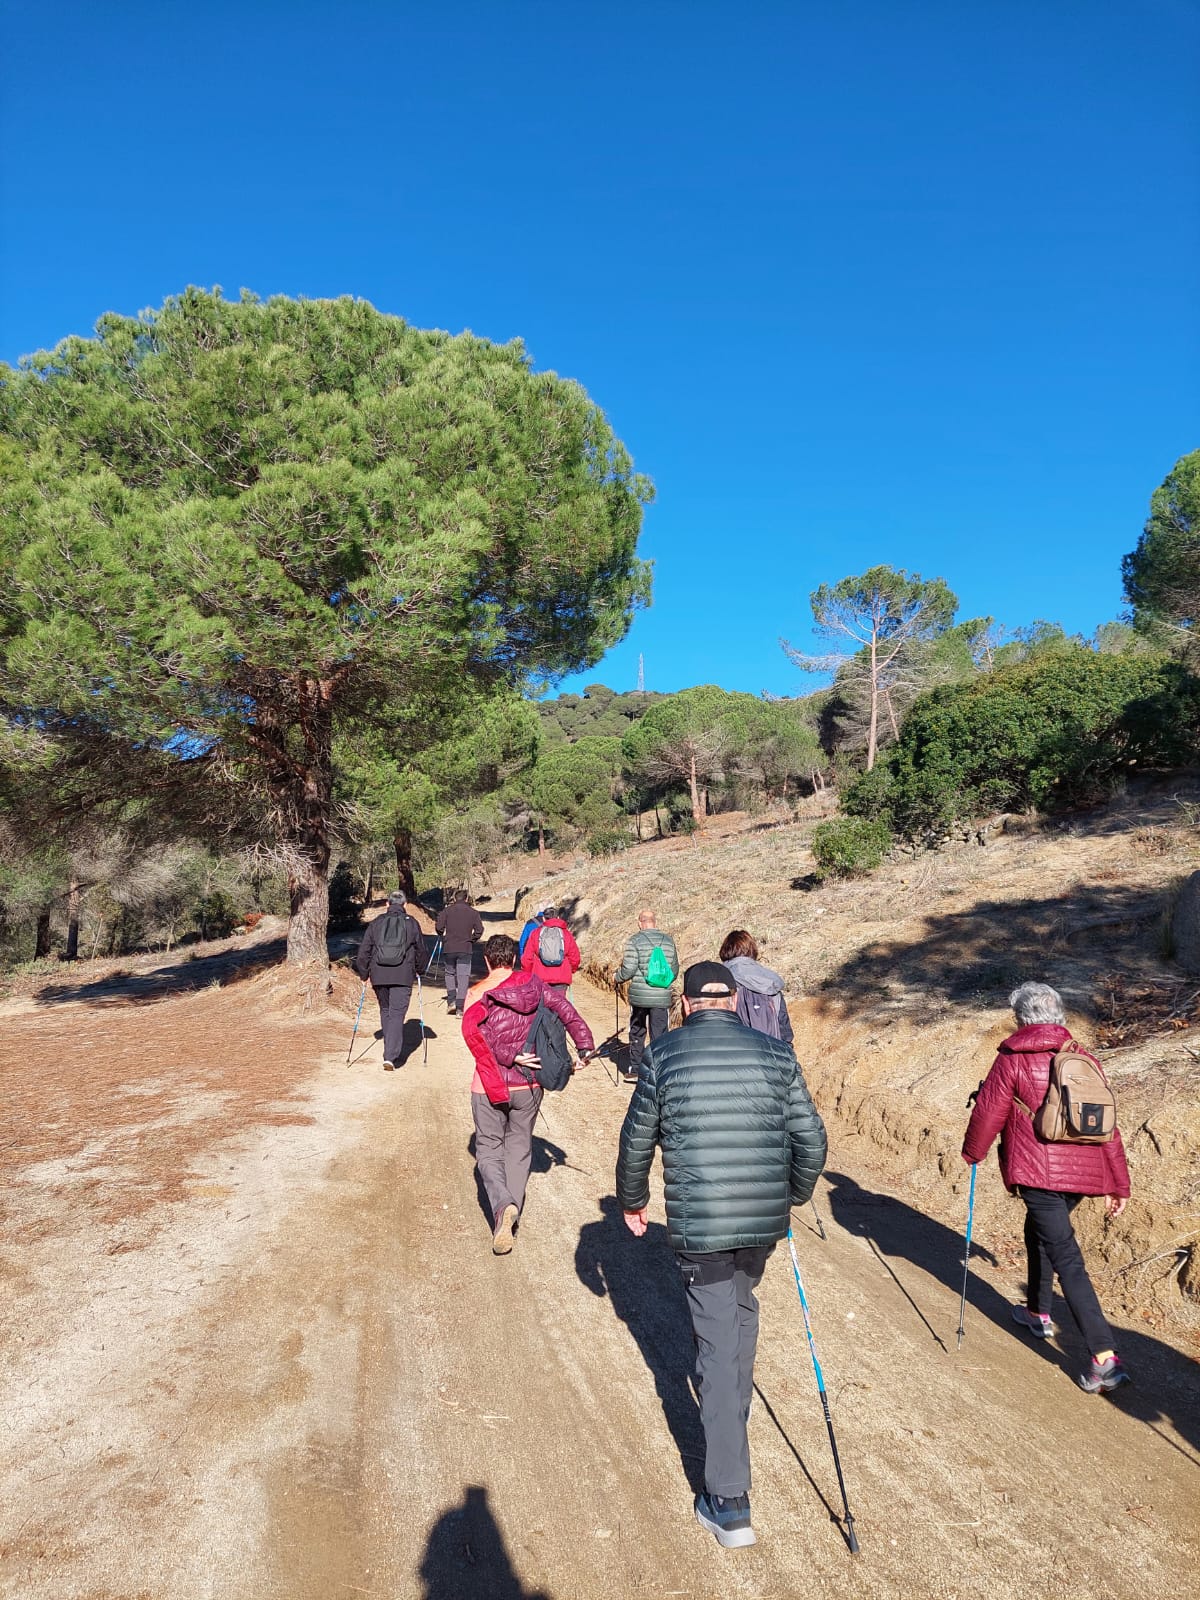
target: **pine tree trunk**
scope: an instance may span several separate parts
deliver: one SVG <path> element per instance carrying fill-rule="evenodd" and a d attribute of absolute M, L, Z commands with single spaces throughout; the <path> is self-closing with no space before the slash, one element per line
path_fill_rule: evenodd
<path fill-rule="evenodd" d="M 45 908 L 39 914 L 36 926 L 34 959 L 38 959 L 48 956 L 50 952 L 51 928 L 51 913 L 49 908 Z"/>
<path fill-rule="evenodd" d="M 696 759 L 693 751 L 689 760 L 689 779 L 692 816 L 697 825 L 702 824 L 704 817 L 698 788 Z"/>
<path fill-rule="evenodd" d="M 77 879 L 71 878 L 68 895 L 68 921 L 66 945 L 64 959 L 72 962 L 78 958 L 79 926 L 81 895 L 81 887 Z"/>
<path fill-rule="evenodd" d="M 373 858 L 368 867 L 364 884 L 364 908 L 370 907 L 373 891 L 374 867 Z"/>
<path fill-rule="evenodd" d="M 539 823 L 538 830 L 538 849 L 539 861 L 543 863 L 546 855 L 546 846 L 543 826 Z"/>
<path fill-rule="evenodd" d="M 327 932 L 329 899 L 328 890 L 328 853 L 326 849 L 324 862 L 304 853 L 296 857 L 288 878 L 290 913 L 287 944 L 287 962 L 293 965 L 315 963 L 328 966 Z"/>
<path fill-rule="evenodd" d="M 877 642 L 873 633 L 870 650 L 870 716 L 866 771 L 871 771 L 875 763 L 877 750 L 878 715 L 879 690 L 878 685 Z"/>
<path fill-rule="evenodd" d="M 323 970 L 328 988 L 328 935 L 330 844 L 333 781 L 332 762 L 333 728 L 331 683 L 306 679 L 302 685 L 301 723 L 310 758 L 294 797 L 296 822 L 288 881 L 290 909 L 287 948 L 288 965 L 314 965 Z"/>
<path fill-rule="evenodd" d="M 399 828 L 394 837 L 394 844 L 399 888 L 411 899 L 416 899 L 415 880 L 412 861 L 413 845 L 411 830 L 404 828 Z"/>

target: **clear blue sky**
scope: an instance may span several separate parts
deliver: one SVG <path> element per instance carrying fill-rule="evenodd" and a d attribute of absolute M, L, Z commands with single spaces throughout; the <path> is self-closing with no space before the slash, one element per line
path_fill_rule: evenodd
<path fill-rule="evenodd" d="M 668 690 L 707 680 L 750 691 L 808 690 L 776 644 L 781 633 L 808 644 L 809 591 L 880 561 L 947 578 L 967 615 L 990 613 L 1011 627 L 1045 616 L 1084 632 L 1120 611 L 1119 557 L 1136 542 L 1150 494 L 1179 455 L 1200 445 L 1200 0 L 784 0 L 557 0 L 192 4 L 2 0 L 3 176 L 0 355 L 9 359 L 89 328 L 105 309 L 134 312 L 191 283 L 315 296 L 353 293 L 418 324 L 526 340 L 537 364 L 581 380 L 658 487 L 642 543 L 656 564 L 655 603 L 592 677 L 629 689 L 644 651 L 648 687 Z"/>

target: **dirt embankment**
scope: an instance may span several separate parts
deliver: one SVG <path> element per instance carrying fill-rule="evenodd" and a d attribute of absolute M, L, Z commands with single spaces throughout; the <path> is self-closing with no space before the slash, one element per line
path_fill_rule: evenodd
<path fill-rule="evenodd" d="M 724 823 L 716 837 L 637 848 L 618 859 L 575 868 L 527 889 L 523 907 L 553 895 L 578 932 L 592 980 L 608 984 L 640 907 L 650 906 L 675 936 L 684 962 L 714 955 L 729 928 L 751 928 L 766 961 L 784 975 L 805 1069 L 824 1113 L 862 1144 L 871 1161 L 947 1222 L 962 1213 L 965 1170 L 958 1155 L 967 1096 L 988 1068 L 994 1047 L 1013 1027 L 1006 996 L 1017 982 L 1036 977 L 1062 991 L 1077 1036 L 1099 1049 L 1116 1087 L 1137 1200 L 1122 1219 L 1106 1223 L 1092 1207 L 1079 1220 L 1107 1305 L 1165 1330 L 1186 1349 L 1200 1350 L 1200 988 L 1164 954 L 1164 910 L 1180 877 L 1200 866 L 1200 835 L 1190 821 L 1198 791 L 1195 784 L 1148 790 L 1081 817 L 1043 827 L 1017 819 L 1007 832 L 890 862 L 869 880 L 813 886 L 811 824 L 744 823 L 737 835 Z M 1004 1249 L 1018 1250 L 1019 1209 L 1003 1195 L 993 1166 L 984 1187 L 983 1216 Z"/>

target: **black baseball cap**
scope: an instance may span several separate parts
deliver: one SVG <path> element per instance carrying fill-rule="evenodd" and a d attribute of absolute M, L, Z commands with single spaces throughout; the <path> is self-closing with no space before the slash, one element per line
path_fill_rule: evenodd
<path fill-rule="evenodd" d="M 684 995 L 690 999 L 729 998 L 737 993 L 736 979 L 726 966 L 717 961 L 703 961 L 694 964 L 684 972 Z"/>

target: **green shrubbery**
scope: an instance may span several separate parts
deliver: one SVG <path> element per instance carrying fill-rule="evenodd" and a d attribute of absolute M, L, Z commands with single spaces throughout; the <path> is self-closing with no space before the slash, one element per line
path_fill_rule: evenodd
<path fill-rule="evenodd" d="M 900 838 L 927 844 L 940 843 L 961 820 L 999 810 L 1055 809 L 1108 795 L 1131 770 L 1184 764 L 1195 758 L 1200 717 L 1200 682 L 1176 663 L 1130 655 L 1100 655 L 1081 645 L 985 674 L 968 683 L 935 690 L 920 699 L 905 720 L 898 742 L 874 770 L 853 781 L 843 796 L 843 810 L 853 818 L 881 820 Z"/>
<path fill-rule="evenodd" d="M 813 831 L 812 849 L 817 865 L 818 875 L 824 878 L 861 876 L 881 866 L 893 842 L 891 833 L 885 821 L 844 815 L 819 824 Z"/>

